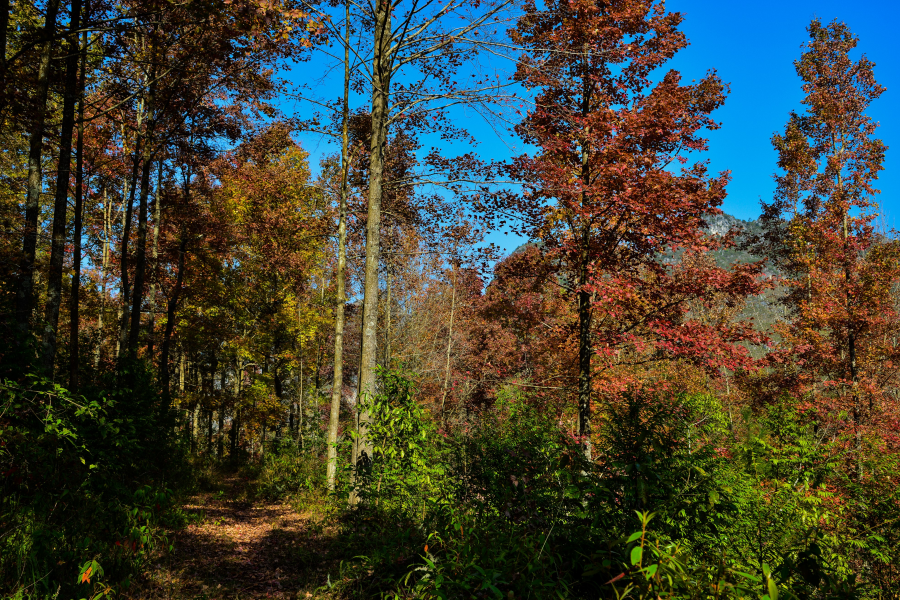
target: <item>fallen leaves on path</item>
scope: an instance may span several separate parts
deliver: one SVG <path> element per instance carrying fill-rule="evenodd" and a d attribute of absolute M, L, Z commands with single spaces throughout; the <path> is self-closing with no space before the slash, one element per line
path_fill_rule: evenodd
<path fill-rule="evenodd" d="M 314 590 L 327 582 L 326 560 L 327 542 L 321 529 L 306 515 L 299 514 L 287 504 L 238 502 L 227 499 L 229 495 L 217 497 L 207 494 L 198 497 L 184 507 L 187 512 L 196 516 L 199 521 L 169 535 L 174 548 L 147 572 L 143 581 L 127 598 L 146 600 L 199 598 L 216 599 L 310 598 L 314 596 Z M 233 490 L 240 483 L 231 481 Z"/>

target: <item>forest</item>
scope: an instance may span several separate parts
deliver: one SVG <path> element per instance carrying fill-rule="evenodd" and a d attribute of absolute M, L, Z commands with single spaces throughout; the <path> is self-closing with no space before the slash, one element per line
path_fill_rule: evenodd
<path fill-rule="evenodd" d="M 722 212 L 731 172 L 710 170 L 708 141 L 730 91 L 711 61 L 705 76 L 689 81 L 671 63 L 689 43 L 676 0 L 197 0 L 2 0 L 0 29 L 0 597 L 23 600 L 327 598 L 331 599 L 900 599 L 900 236 L 887 225 L 877 194 L 887 152 L 869 107 L 885 93 L 862 40 L 842 21 L 811 20 L 794 60 L 797 88 L 768 91 L 800 99 L 772 137 L 774 194 L 761 200 L 759 220 L 741 221 Z M 485 135 L 512 142 L 484 145 Z"/>

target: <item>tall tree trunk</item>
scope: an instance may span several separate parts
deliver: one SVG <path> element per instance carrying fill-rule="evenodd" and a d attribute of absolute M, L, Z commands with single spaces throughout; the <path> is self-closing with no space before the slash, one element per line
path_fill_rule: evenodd
<path fill-rule="evenodd" d="M 183 284 L 187 243 L 187 233 L 182 230 L 179 245 L 179 251 L 175 285 L 167 304 L 166 323 L 164 331 L 163 341 L 159 363 L 159 370 L 163 395 L 164 408 L 168 409 L 171 404 L 170 379 L 168 366 L 172 335 L 173 331 Z M 189 170 L 185 176 L 185 180 L 182 187 L 185 201 L 190 199 L 190 180 L 191 174 Z"/>
<path fill-rule="evenodd" d="M 578 408 L 578 434 L 583 440 L 583 449 L 585 457 L 589 462 L 592 458 L 591 435 L 591 410 L 592 364 L 593 348 L 591 334 L 592 316 L 591 295 L 585 288 L 588 282 L 590 257 L 589 250 L 589 224 L 581 234 L 578 263 L 578 287 L 579 349 Z M 593 87 L 588 74 L 590 70 L 590 57 L 589 46 L 585 44 L 582 102 L 582 116 L 586 119 L 591 111 L 591 94 Z M 589 189 L 591 182 L 590 157 L 590 147 L 586 132 L 585 139 L 581 141 L 581 176 L 583 189 Z M 586 192 L 582 191 L 582 207 L 587 204 Z"/>
<path fill-rule="evenodd" d="M 183 395 L 185 388 L 185 381 L 187 366 L 187 353 L 183 346 L 181 346 L 179 354 L 179 379 L 178 383 L 179 387 L 179 392 Z"/>
<path fill-rule="evenodd" d="M 445 403 L 448 391 L 450 372 L 453 326 L 455 314 L 457 265 L 454 264 L 452 287 L 451 308 L 449 322 L 446 352 L 445 377 L 444 378 L 440 417 L 443 424 L 446 420 L 445 411 Z"/>
<path fill-rule="evenodd" d="M 224 448 L 223 431 L 224 433 L 224 405 L 225 383 L 225 370 L 223 369 L 221 376 L 221 389 L 220 400 L 218 408 L 217 439 L 217 459 L 220 460 L 223 458 Z"/>
<path fill-rule="evenodd" d="M 304 392 L 304 362 L 301 344 L 300 363 L 299 391 L 298 408 L 298 427 L 296 440 L 298 447 L 302 450 L 304 446 L 303 430 Z"/>
<path fill-rule="evenodd" d="M 288 428 L 289 436 L 294 434 L 295 429 L 295 414 L 297 403 L 292 401 L 289 406 L 289 419 Z"/>
<path fill-rule="evenodd" d="M 385 326 L 383 364 L 384 368 L 390 368 L 391 364 L 391 328 L 392 324 L 391 320 L 392 306 L 392 273 L 393 265 L 390 259 L 387 264 L 386 275 L 385 319 Z"/>
<path fill-rule="evenodd" d="M 350 1 L 345 0 L 344 76 L 344 91 L 342 113 L 342 137 L 341 160 L 342 167 L 338 230 L 338 256 L 336 274 L 335 337 L 334 358 L 334 373 L 327 438 L 327 452 L 326 483 L 329 490 L 334 490 L 335 486 L 337 459 L 337 441 L 343 385 L 343 361 L 342 357 L 345 316 L 346 295 L 345 291 L 347 202 L 349 194 L 348 176 L 349 168 L 349 96 L 350 74 Z"/>
<path fill-rule="evenodd" d="M 101 292 L 99 302 L 99 309 L 97 329 L 98 337 L 98 341 L 94 356 L 94 370 L 98 369 L 101 358 L 102 350 L 105 343 L 105 337 L 103 333 L 104 321 L 104 316 L 106 309 L 107 287 L 107 276 L 110 254 L 110 243 L 112 212 L 108 197 L 107 189 L 104 186 L 103 191 L 104 219 L 104 237 L 102 245 L 101 270 Z"/>
<path fill-rule="evenodd" d="M 196 455 L 197 451 L 197 440 L 199 436 L 198 426 L 199 428 L 199 402 L 195 402 L 191 417 L 191 453 Z"/>
<path fill-rule="evenodd" d="M 123 216 L 123 233 L 120 248 L 120 283 L 121 305 L 118 315 L 119 327 L 119 334 L 117 340 L 117 358 L 121 358 L 127 345 L 128 326 L 130 314 L 128 310 L 130 295 L 130 288 L 128 266 L 128 248 L 131 232 L 134 201 L 136 193 L 139 172 L 142 141 L 142 137 L 139 132 L 135 141 L 135 148 L 133 157 L 131 177 L 127 184 L 126 195 L 127 199 Z M 142 107 L 138 112 L 138 128 L 140 129 L 142 118 Z"/>
<path fill-rule="evenodd" d="M 1 120 L 6 105 L 7 75 L 6 71 L 7 67 L 6 60 L 9 20 L 11 5 L 10 0 L 2 0 L 0 3 L 0 91 L 0 118 Z"/>
<path fill-rule="evenodd" d="M 59 0 L 48 0 L 43 36 L 47 41 L 42 44 L 38 69 L 38 76 L 35 94 L 37 111 L 30 136 L 23 244 L 23 252 L 16 295 L 16 316 L 17 324 L 21 332 L 26 335 L 30 332 L 30 322 L 33 314 L 34 302 L 34 277 L 37 243 L 37 234 L 42 184 L 42 153 L 49 83 L 50 58 L 53 44 L 48 40 L 55 34 Z"/>
<path fill-rule="evenodd" d="M 52 377 L 57 346 L 57 332 L 62 296 L 63 265 L 65 256 L 68 195 L 71 172 L 71 162 L 72 144 L 76 105 L 78 97 L 79 43 L 77 32 L 79 28 L 81 13 L 81 0 L 73 0 L 71 6 L 70 33 L 67 45 L 66 69 L 58 167 L 52 227 L 52 237 L 48 276 L 47 299 L 45 309 L 45 320 L 42 341 L 42 359 L 43 367 Z"/>
<path fill-rule="evenodd" d="M 321 383 L 320 378 L 321 367 L 324 356 L 324 344 L 325 340 L 321 338 L 317 335 L 318 343 L 317 344 L 314 378 L 314 396 L 318 398 Z M 323 267 L 322 284 L 320 292 L 320 305 L 324 311 L 325 303 L 326 280 L 324 274 L 324 265 Z M 299 325 L 299 310 L 298 312 L 298 327 Z"/>
<path fill-rule="evenodd" d="M 366 407 L 369 398 L 376 394 L 377 329 L 378 313 L 378 275 L 380 256 L 381 203 L 382 195 L 385 147 L 387 135 L 390 81 L 393 64 L 391 52 L 392 31 L 391 2 L 377 2 L 375 9 L 372 103 L 372 129 L 370 145 L 368 210 L 366 228 L 366 246 L 360 366 L 358 396 L 358 427 L 359 431 L 354 449 L 354 464 L 358 470 L 368 470 L 372 455 L 372 444 L 368 437 L 369 414 Z M 354 490 L 349 499 L 351 505 L 357 504 L 358 497 Z"/>
<path fill-rule="evenodd" d="M 593 352 L 591 336 L 591 328 L 592 314 L 590 293 L 581 288 L 577 293 L 578 301 L 579 333 L 579 367 L 578 390 L 578 435 L 583 438 L 584 456 L 591 461 L 592 450 L 590 438 L 591 432 L 591 390 L 592 378 L 591 363 Z M 583 257 L 585 262 L 579 272 L 579 288 L 587 283 L 587 257 Z"/>
<path fill-rule="evenodd" d="M 150 135 L 145 145 L 143 170 L 141 181 L 141 191 L 139 201 L 138 230 L 138 237 L 135 256 L 135 276 L 132 297 L 130 328 L 128 339 L 128 352 L 133 356 L 137 356 L 138 339 L 141 321 L 141 310 L 144 295 L 143 291 L 146 274 L 146 251 L 149 189 L 150 183 L 150 173 L 152 162 Z M 152 126 L 152 104 L 148 103 L 151 107 L 148 129 Z"/>
<path fill-rule="evenodd" d="M 214 412 L 212 408 L 207 409 L 207 430 L 206 451 L 209 456 L 213 455 L 212 454 L 213 448 L 213 430 Z"/>
<path fill-rule="evenodd" d="M 80 306 L 80 284 L 82 252 L 83 184 L 83 169 L 84 105 L 86 74 L 87 32 L 82 33 L 82 43 L 80 51 L 81 69 L 79 86 L 78 135 L 76 147 L 76 166 L 74 220 L 73 229 L 73 271 L 71 284 L 70 305 L 70 346 L 69 387 L 74 390 L 79 386 L 78 378 L 80 346 L 79 334 L 80 320 L 79 310 Z M 85 3 L 85 23 L 89 18 L 89 5 Z M 100 314 L 102 319 L 102 309 Z"/>
<path fill-rule="evenodd" d="M 167 304 L 166 322 L 158 368 L 160 373 L 165 409 L 171 405 L 169 358 L 172 336 L 183 284 L 187 238 L 186 234 L 182 233 L 179 245 L 179 254 L 174 289 Z"/>
<path fill-rule="evenodd" d="M 161 223 L 161 193 L 160 195 L 163 166 L 163 162 L 161 159 L 158 163 L 158 169 L 154 207 L 153 225 L 154 224 L 152 245 L 151 250 L 151 272 L 155 275 L 158 265 L 158 256 L 159 234 Z M 148 349 L 148 355 L 152 361 L 154 353 L 156 316 L 156 297 L 157 287 L 156 276 L 152 276 L 148 297 L 149 312 L 148 337 L 147 347 Z"/>
<path fill-rule="evenodd" d="M 240 431 L 240 424 L 241 410 L 239 407 L 239 401 L 241 389 L 242 373 L 240 366 L 240 361 L 238 357 L 235 360 L 235 378 L 233 392 L 234 396 L 235 412 L 231 427 L 230 454 L 233 459 L 236 455 Z"/>

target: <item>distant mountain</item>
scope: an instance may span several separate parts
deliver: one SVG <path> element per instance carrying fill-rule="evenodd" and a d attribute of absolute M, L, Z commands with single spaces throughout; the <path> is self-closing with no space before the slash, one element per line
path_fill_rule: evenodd
<path fill-rule="evenodd" d="M 747 240 L 749 236 L 762 234 L 762 224 L 757 220 L 743 220 L 727 214 L 708 215 L 706 231 L 716 236 L 723 236 L 735 227 L 746 233 L 737 237 L 736 241 L 738 245 L 733 248 L 720 250 L 713 253 L 717 266 L 724 268 L 736 263 L 744 263 L 757 261 L 762 258 L 739 248 L 741 243 Z M 543 243 L 529 241 L 519 246 L 509 254 L 515 254 L 533 245 L 540 247 Z M 665 261 L 671 261 L 676 256 L 669 252 L 664 252 L 661 258 Z M 768 267 L 764 270 L 769 274 L 773 274 Z"/>
<path fill-rule="evenodd" d="M 717 251 L 713 253 L 717 266 L 726 267 L 738 263 L 744 263 L 757 261 L 764 257 L 755 255 L 740 248 L 741 244 L 746 241 L 750 236 L 761 235 L 763 231 L 761 223 L 757 220 L 742 220 L 724 213 L 707 217 L 707 225 L 706 231 L 716 236 L 723 236 L 733 228 L 745 232 L 736 238 L 737 247 Z M 768 264 L 763 271 L 772 276 L 776 273 L 775 269 Z"/>

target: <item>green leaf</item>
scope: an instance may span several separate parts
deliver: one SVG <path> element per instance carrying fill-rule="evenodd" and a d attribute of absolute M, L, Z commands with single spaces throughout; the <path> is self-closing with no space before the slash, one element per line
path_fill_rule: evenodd
<path fill-rule="evenodd" d="M 631 565 L 637 565 L 641 562 L 642 556 L 642 547 L 637 546 L 631 550 Z"/>
<path fill-rule="evenodd" d="M 768 577 L 767 584 L 769 595 L 770 600 L 778 600 L 778 595 L 779 593 L 777 587 L 773 579 L 769 578 Z"/>

